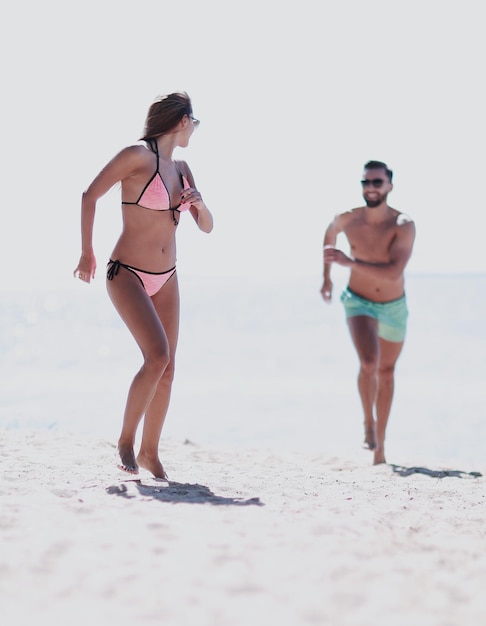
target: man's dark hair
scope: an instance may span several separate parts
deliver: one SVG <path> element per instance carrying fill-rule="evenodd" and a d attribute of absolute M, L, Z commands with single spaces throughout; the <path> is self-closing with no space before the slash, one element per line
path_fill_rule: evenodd
<path fill-rule="evenodd" d="M 384 162 L 374 160 L 370 160 L 372 161 L 368 161 L 364 166 L 364 169 L 384 169 L 387 176 L 391 184 L 393 176 L 393 171 L 390 169 L 388 167 Z"/>

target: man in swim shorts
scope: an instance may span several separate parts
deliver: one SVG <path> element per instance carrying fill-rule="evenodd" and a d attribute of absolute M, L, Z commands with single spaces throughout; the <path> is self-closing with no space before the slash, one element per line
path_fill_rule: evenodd
<path fill-rule="evenodd" d="M 365 445 L 374 452 L 374 464 L 386 463 L 384 444 L 386 429 L 393 398 L 395 365 L 401 352 L 405 337 L 408 312 L 404 287 L 404 271 L 412 252 L 415 235 L 415 225 L 410 217 L 390 207 L 386 202 L 392 187 L 393 172 L 382 161 L 369 161 L 365 166 L 361 183 L 365 205 L 337 215 L 326 229 L 324 240 L 324 279 L 321 292 L 325 302 L 330 303 L 332 299 L 333 284 L 330 275 L 333 262 L 350 269 L 349 282 L 341 297 L 352 339 L 360 361 L 358 388 L 364 413 Z M 349 242 L 350 256 L 336 248 L 337 236 L 343 232 Z"/>

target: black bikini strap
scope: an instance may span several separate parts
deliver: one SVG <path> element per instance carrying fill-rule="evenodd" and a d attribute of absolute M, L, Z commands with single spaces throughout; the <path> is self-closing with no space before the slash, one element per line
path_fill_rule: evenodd
<path fill-rule="evenodd" d="M 159 167 L 159 156 L 158 145 L 156 139 L 150 139 L 149 138 L 148 143 L 153 152 L 155 153 L 157 161 L 156 164 L 156 172 L 158 171 Z"/>
<path fill-rule="evenodd" d="M 174 161 L 175 166 L 180 178 L 181 185 L 184 189 L 184 184 L 183 175 L 181 170 L 177 161 Z"/>

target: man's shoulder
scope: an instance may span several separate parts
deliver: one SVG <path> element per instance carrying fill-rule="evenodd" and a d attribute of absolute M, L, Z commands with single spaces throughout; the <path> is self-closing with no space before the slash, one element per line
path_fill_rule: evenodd
<path fill-rule="evenodd" d="M 360 218 L 363 212 L 364 207 L 357 207 L 345 211 L 336 215 L 335 218 L 340 223 L 343 225 L 347 224 L 355 220 Z"/>
<path fill-rule="evenodd" d="M 396 211 L 396 222 L 397 226 L 403 226 L 409 224 L 413 224 L 414 222 L 413 218 L 408 214 L 404 213 L 400 211 Z"/>
<path fill-rule="evenodd" d="M 407 214 L 400 211 L 396 211 L 395 222 L 395 227 L 394 229 L 397 235 L 401 240 L 413 242 L 416 232 L 415 223 L 411 216 Z"/>

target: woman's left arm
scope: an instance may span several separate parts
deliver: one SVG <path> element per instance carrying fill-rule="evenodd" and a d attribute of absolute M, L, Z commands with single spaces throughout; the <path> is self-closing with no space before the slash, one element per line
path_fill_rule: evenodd
<path fill-rule="evenodd" d="M 204 232 L 208 233 L 212 231 L 213 227 L 213 218 L 211 213 L 205 204 L 200 193 L 196 188 L 195 182 L 191 171 L 186 163 L 182 162 L 186 177 L 190 187 L 181 191 L 181 202 L 190 203 L 190 211 L 199 228 Z"/>

